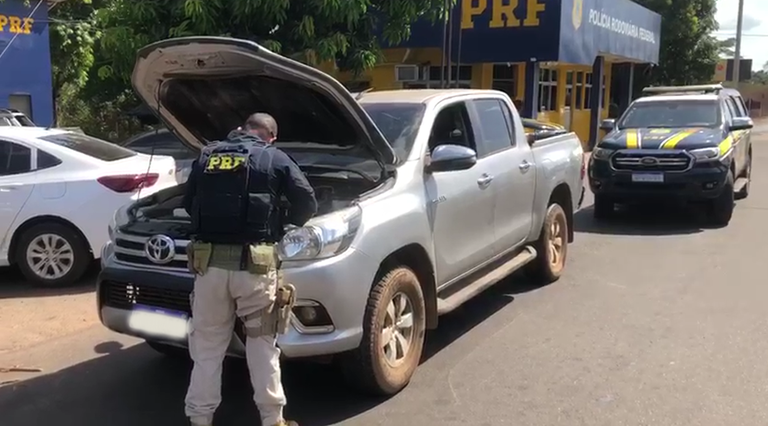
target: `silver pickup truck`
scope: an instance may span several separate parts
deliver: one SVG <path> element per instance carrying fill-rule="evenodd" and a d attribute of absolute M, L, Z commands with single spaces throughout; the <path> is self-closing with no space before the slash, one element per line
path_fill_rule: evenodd
<path fill-rule="evenodd" d="M 223 138 L 250 113 L 263 110 L 275 115 L 280 127 L 278 147 L 289 153 L 301 167 L 315 188 L 321 210 L 306 226 L 289 231 L 279 246 L 286 280 L 296 286 L 299 296 L 289 332 L 278 339 L 283 355 L 288 358 L 335 355 L 350 383 L 372 393 L 393 394 L 406 386 L 420 361 L 426 330 L 438 327 L 438 318 L 522 267 L 544 283 L 557 280 L 565 268 L 568 243 L 573 240 L 573 216 L 582 201 L 585 165 L 581 143 L 573 133 L 535 141 L 527 139 L 517 111 L 507 95 L 497 91 L 465 90 L 401 90 L 364 93 L 355 98 L 337 81 L 322 72 L 270 52 L 253 42 L 222 38 L 196 37 L 163 41 L 141 49 L 132 80 L 137 93 L 184 143 L 199 150 L 206 142 Z M 111 242 L 104 247 L 98 286 L 98 313 L 103 324 L 114 331 L 144 338 L 156 349 L 168 354 L 186 346 L 186 330 L 193 279 L 186 269 L 189 218 L 180 207 L 183 184 L 119 210 L 110 226 Z M 241 324 L 235 324 L 229 355 L 242 355 L 244 338 Z"/>

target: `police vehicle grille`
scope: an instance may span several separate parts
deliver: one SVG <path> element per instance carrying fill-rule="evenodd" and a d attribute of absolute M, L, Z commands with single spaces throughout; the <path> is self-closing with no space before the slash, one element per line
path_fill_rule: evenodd
<path fill-rule="evenodd" d="M 189 301 L 190 292 L 183 290 L 174 290 L 155 287 L 132 284 L 121 283 L 112 281 L 104 281 L 101 285 L 101 297 L 104 305 L 107 306 L 120 309 L 131 309 L 136 305 L 141 305 L 167 309 L 182 312 L 191 313 L 190 299 Z"/>
<path fill-rule="evenodd" d="M 175 246 L 175 255 L 173 260 L 168 263 L 162 264 L 157 263 L 148 258 L 145 249 L 146 244 L 150 237 L 132 235 L 117 233 L 114 242 L 114 251 L 115 259 L 123 263 L 146 267 L 175 270 L 188 272 L 186 247 L 189 242 L 188 240 L 174 240 Z"/>
<path fill-rule="evenodd" d="M 630 153 L 621 151 L 614 154 L 611 159 L 613 168 L 617 170 L 651 172 L 655 171 L 664 172 L 680 172 L 688 170 L 691 166 L 692 162 L 692 158 L 684 152 L 673 152 L 665 153 L 661 152 L 649 153 Z M 644 161 L 644 159 L 654 159 L 655 162 L 648 160 Z"/>

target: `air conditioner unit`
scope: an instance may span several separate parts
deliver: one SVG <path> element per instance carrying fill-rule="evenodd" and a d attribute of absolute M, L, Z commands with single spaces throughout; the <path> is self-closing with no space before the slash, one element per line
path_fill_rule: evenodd
<path fill-rule="evenodd" d="M 400 82 L 414 82 L 419 80 L 419 69 L 418 65 L 395 65 L 395 81 Z"/>

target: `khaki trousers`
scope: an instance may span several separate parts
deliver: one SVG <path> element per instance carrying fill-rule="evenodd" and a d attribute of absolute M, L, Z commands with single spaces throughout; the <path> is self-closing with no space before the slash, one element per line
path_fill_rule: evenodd
<path fill-rule="evenodd" d="M 210 267 L 204 276 L 196 276 L 195 282 L 189 343 L 190 354 L 194 364 L 191 375 L 190 384 L 185 401 L 185 413 L 193 423 L 207 425 L 212 423 L 213 415 L 221 401 L 221 386 L 222 364 L 233 333 L 236 316 L 242 318 L 265 309 L 274 302 L 276 289 L 275 272 L 265 276 L 251 274 L 246 271 L 236 271 Z M 246 341 L 246 357 L 254 393 L 254 400 L 260 413 L 263 426 L 269 426 L 280 423 L 286 401 L 281 381 L 281 374 L 279 361 L 280 351 L 277 347 L 275 336 L 262 336 L 257 338 L 248 337 Z M 254 314 L 255 318 L 245 323 L 246 327 L 260 325 L 260 316 Z"/>

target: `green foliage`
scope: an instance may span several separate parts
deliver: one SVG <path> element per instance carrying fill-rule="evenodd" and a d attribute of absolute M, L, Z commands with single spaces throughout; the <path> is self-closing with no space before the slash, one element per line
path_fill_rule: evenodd
<path fill-rule="evenodd" d="M 735 55 L 735 51 L 736 37 L 731 37 L 733 38 L 729 38 L 721 40 L 717 40 L 717 44 L 718 52 L 719 56 L 726 58 L 733 58 Z"/>
<path fill-rule="evenodd" d="M 720 46 L 712 34 L 718 27 L 715 17 L 716 0 L 634 0 L 639 4 L 662 15 L 661 43 L 660 64 L 638 79 L 638 87 L 650 84 L 692 84 L 709 82 L 713 75 L 717 60 Z"/>

